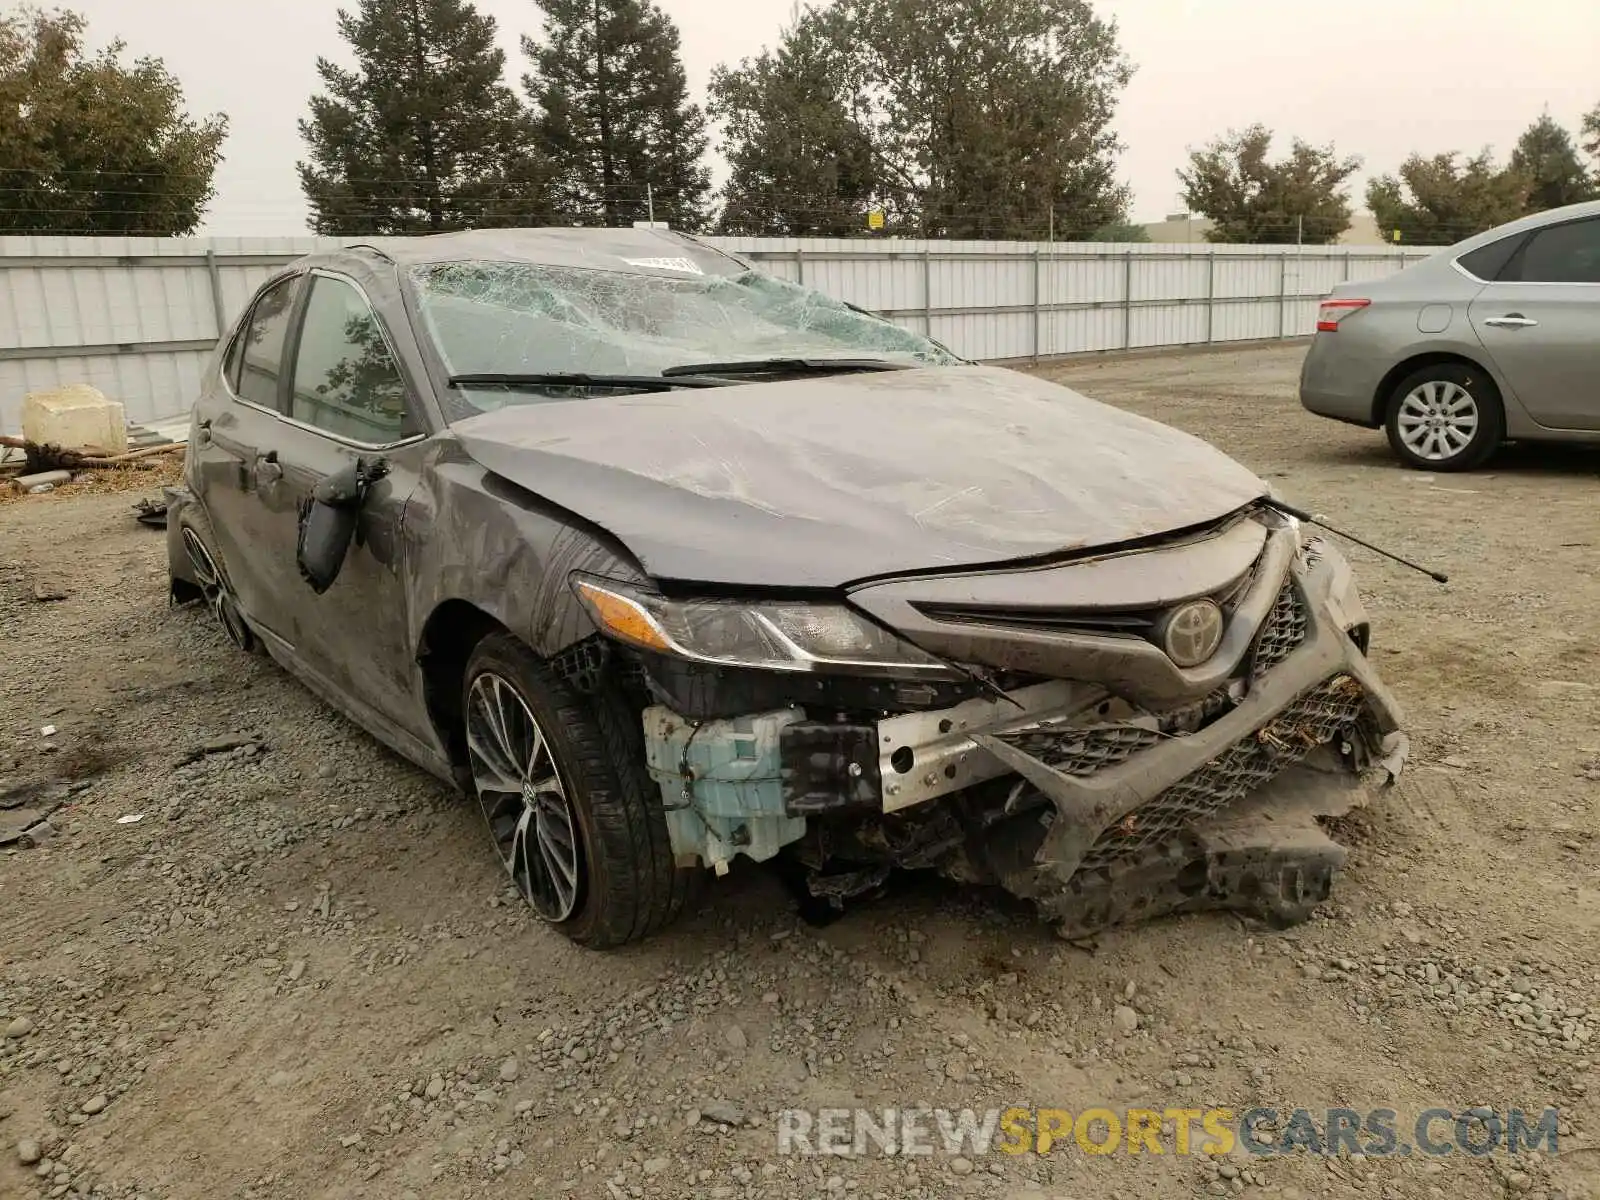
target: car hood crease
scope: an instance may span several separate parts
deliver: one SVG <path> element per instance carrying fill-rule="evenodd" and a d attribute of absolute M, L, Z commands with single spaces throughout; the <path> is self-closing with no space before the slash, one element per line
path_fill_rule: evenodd
<path fill-rule="evenodd" d="M 704 390 L 511 405 L 453 426 L 466 452 L 489 471 L 604 528 L 622 542 L 651 574 L 661 580 L 794 589 L 833 589 L 868 577 L 995 565 L 1121 543 L 1214 521 L 1267 493 L 1262 480 L 1211 446 L 1189 435 L 1019 372 L 985 366 L 832 376 Z"/>

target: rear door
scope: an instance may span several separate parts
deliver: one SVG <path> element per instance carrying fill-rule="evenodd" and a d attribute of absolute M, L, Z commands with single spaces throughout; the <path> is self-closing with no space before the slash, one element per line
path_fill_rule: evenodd
<path fill-rule="evenodd" d="M 427 432 L 414 392 L 401 371 L 387 331 L 362 289 L 348 277 L 318 270 L 308 276 L 300 323 L 291 343 L 285 416 L 260 451 L 259 503 L 270 528 L 270 563 L 288 599 L 289 633 L 299 660 L 350 700 L 376 710 L 407 730 L 415 726 L 417 681 L 408 633 L 403 519 L 405 504 L 418 480 Z M 334 585 L 318 596 L 300 576 L 297 563 L 299 512 L 318 483 L 359 459 L 384 459 L 389 473 L 369 488 L 353 542 Z"/>
<path fill-rule="evenodd" d="M 291 275 L 273 282 L 258 293 L 226 353 L 220 378 L 196 402 L 195 454 L 199 469 L 199 500 L 210 521 L 223 566 L 241 606 L 253 626 L 285 637 L 279 581 L 264 565 L 260 549 L 272 532 L 255 495 L 258 448 L 271 440 L 281 423 L 278 410 L 285 380 L 284 357 L 302 283 L 301 275 Z"/>
<path fill-rule="evenodd" d="M 1545 227 L 1530 234 L 1494 280 L 1489 282 L 1470 305 L 1470 316 L 1476 333 L 1528 413 L 1543 426 L 1568 429 L 1600 429 L 1600 218 L 1589 218 Z"/>

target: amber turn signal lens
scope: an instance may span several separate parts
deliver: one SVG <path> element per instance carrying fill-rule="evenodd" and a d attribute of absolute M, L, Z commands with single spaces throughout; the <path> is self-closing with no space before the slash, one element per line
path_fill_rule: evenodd
<path fill-rule="evenodd" d="M 623 640 L 648 649 L 670 653 L 672 647 L 654 620 L 636 603 L 626 598 L 578 580 L 576 587 L 587 602 L 590 612 L 609 634 Z"/>

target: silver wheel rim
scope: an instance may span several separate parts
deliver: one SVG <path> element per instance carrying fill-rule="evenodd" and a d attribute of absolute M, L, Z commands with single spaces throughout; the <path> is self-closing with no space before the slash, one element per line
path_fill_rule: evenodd
<path fill-rule="evenodd" d="M 1418 457 L 1430 461 L 1446 461 L 1462 454 L 1477 436 L 1480 420 L 1479 409 L 1472 395 L 1460 385 L 1449 381 L 1435 380 L 1419 385 L 1402 399 L 1397 416 L 1398 431 L 1403 444 Z"/>
<path fill-rule="evenodd" d="M 503 867 L 534 911 L 548 922 L 568 920 L 578 908 L 582 870 L 577 826 L 566 789 L 552 757 L 547 739 L 516 687 L 500 675 L 488 671 L 476 677 L 469 688 L 466 719 L 468 752 L 475 790 Z"/>
<path fill-rule="evenodd" d="M 208 606 L 231 641 L 240 648 L 249 649 L 251 634 L 230 594 L 216 561 L 197 533 L 187 525 L 181 533 L 185 551 Z"/>

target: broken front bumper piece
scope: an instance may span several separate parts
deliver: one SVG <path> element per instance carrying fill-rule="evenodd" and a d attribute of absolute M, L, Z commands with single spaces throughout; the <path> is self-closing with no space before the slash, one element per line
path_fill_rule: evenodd
<path fill-rule="evenodd" d="M 1289 552 L 1285 534 L 1263 559 L 1251 592 L 1264 616 L 1253 620 L 1248 649 L 1202 691 L 1159 706 L 1134 704 L 1103 684 L 1061 680 L 1021 687 L 1001 697 L 855 724 L 812 720 L 799 708 L 695 725 L 658 705 L 644 714 L 650 771 L 662 788 L 674 850 L 684 865 L 697 859 L 722 872 L 737 853 L 762 861 L 807 836 L 808 824 L 861 824 L 876 832 L 832 840 L 882 848 L 901 865 L 933 865 L 955 879 L 1004 886 L 1074 933 L 1157 913 L 1218 906 L 1243 908 L 1280 923 L 1302 919 L 1324 898 L 1345 851 L 1322 833 L 1317 819 L 1337 815 L 1364 800 L 1363 772 L 1372 765 L 1397 776 L 1408 750 L 1398 707 L 1364 653 L 1366 618 L 1343 558 L 1318 540 Z M 908 846 L 914 864 L 892 851 Z"/>

